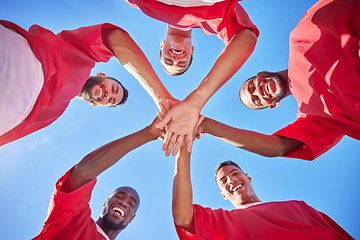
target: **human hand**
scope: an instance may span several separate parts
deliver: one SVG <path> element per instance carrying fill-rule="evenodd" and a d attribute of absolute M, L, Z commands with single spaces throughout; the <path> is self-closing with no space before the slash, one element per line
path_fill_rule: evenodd
<path fill-rule="evenodd" d="M 164 128 L 160 129 L 161 128 L 156 128 L 155 125 L 160 122 L 160 121 L 159 117 L 156 117 L 153 121 L 148 127 L 149 132 L 153 137 L 155 139 L 159 139 L 163 140 L 166 133 Z"/>
<path fill-rule="evenodd" d="M 159 105 L 160 104 L 161 111 L 157 114 L 161 121 L 157 124 L 155 126 L 159 128 L 165 128 L 166 133 L 164 138 L 163 151 L 165 151 L 165 155 L 169 156 L 172 151 L 172 156 L 175 156 L 183 144 L 187 144 L 187 151 L 191 152 L 192 147 L 192 143 L 194 139 L 194 131 L 196 127 L 200 124 L 204 117 L 200 115 L 200 110 L 194 107 L 185 100 L 176 104 L 175 106 L 171 106 L 171 102 L 161 98 Z"/>

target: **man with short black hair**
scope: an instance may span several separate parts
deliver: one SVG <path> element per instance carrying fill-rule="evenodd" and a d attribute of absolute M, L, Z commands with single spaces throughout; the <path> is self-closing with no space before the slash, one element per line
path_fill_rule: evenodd
<path fill-rule="evenodd" d="M 50 31 L 37 25 L 32 25 L 28 31 L 11 22 L 0 20 L 0 54 L 3 62 L 0 66 L 0 85 L 4 92 L 0 106 L 0 146 L 18 139 L 49 125 L 62 115 L 70 102 L 75 97 L 82 98 L 95 106 L 115 106 L 125 103 L 128 94 L 126 89 L 117 81 L 101 73 L 88 81 L 91 70 L 97 62 L 106 62 L 114 56 L 118 59 L 125 69 L 137 79 L 142 82 L 159 80 L 151 65 L 142 51 L 126 31 L 114 25 L 106 23 L 92 26 L 84 27 L 74 30 L 65 30 L 56 35 Z M 151 96 L 172 98 L 163 85 L 157 85 L 152 87 L 156 92 Z"/>
<path fill-rule="evenodd" d="M 180 240 L 196 239 L 217 240 L 257 239 L 262 240 L 269 239 L 286 240 L 290 239 L 295 240 L 311 239 L 315 240 L 346 239 L 354 239 L 335 222 L 326 215 L 317 211 L 302 201 L 295 201 L 273 202 L 262 203 L 256 194 L 251 184 L 252 180 L 248 175 L 244 173 L 236 163 L 229 161 L 221 163 L 216 167 L 215 180 L 220 190 L 223 198 L 230 201 L 236 209 L 229 211 L 221 209 L 213 210 L 193 203 L 192 196 L 192 187 L 190 173 L 190 154 L 186 149 L 182 148 L 176 158 L 174 182 L 173 187 L 173 199 L 172 206 L 173 216 L 178 236 Z"/>

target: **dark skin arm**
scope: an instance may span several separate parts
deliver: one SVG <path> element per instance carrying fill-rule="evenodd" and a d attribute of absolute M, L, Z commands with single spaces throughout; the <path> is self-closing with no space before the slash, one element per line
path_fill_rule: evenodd
<path fill-rule="evenodd" d="M 97 149 L 86 156 L 71 170 L 67 178 L 64 182 L 60 190 L 65 193 L 69 193 L 82 186 L 88 182 L 95 178 L 104 171 L 119 161 L 124 155 L 146 143 L 158 139 L 164 132 L 154 127 L 154 123 L 158 122 L 158 118 L 156 118 L 151 125 L 146 127 L 139 131 L 109 143 Z"/>
<path fill-rule="evenodd" d="M 272 135 L 268 135 L 246 130 L 234 128 L 221 123 L 209 118 L 205 118 L 197 130 L 197 133 L 206 133 L 214 136 L 235 146 L 243 149 L 263 156 L 270 157 L 278 157 L 297 149 L 304 145 L 304 143 L 295 139 L 280 136 Z"/>

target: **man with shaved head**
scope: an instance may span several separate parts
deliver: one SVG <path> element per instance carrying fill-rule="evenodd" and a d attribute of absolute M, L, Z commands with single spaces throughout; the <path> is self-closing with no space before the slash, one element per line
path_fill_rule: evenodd
<path fill-rule="evenodd" d="M 311 160 L 316 158 L 333 147 L 346 135 L 355 139 L 360 140 L 360 17 L 360 4 L 358 0 L 320 0 L 306 12 L 294 30 L 290 33 L 289 48 L 289 56 L 288 69 L 280 72 L 261 72 L 246 81 L 240 89 L 240 98 L 244 105 L 252 109 L 274 108 L 279 105 L 280 99 L 292 94 L 298 103 L 298 114 L 295 122 L 269 136 L 258 134 L 253 139 L 237 142 L 238 145 L 249 145 L 253 142 L 252 151 L 261 154 L 261 149 L 264 145 L 259 144 L 260 140 L 271 150 L 265 155 L 272 156 L 281 156 Z"/>
<path fill-rule="evenodd" d="M 102 210 L 96 222 L 91 218 L 91 211 L 89 205 L 92 191 L 96 183 L 96 177 L 104 171 L 116 163 L 125 155 L 129 152 L 146 143 L 158 139 L 164 132 L 154 127 L 157 118 L 152 124 L 137 132 L 109 143 L 97 149 L 86 156 L 57 181 L 50 203 L 47 217 L 40 233 L 34 240 L 52 239 L 83 240 L 105 240 L 113 240 L 134 218 L 140 203 L 140 199 L 138 194 L 132 187 L 120 187 L 114 190 L 110 196 L 105 202 Z"/>

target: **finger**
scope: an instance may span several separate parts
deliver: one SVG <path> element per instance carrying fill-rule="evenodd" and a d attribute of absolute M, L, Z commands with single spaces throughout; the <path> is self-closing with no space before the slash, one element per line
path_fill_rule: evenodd
<path fill-rule="evenodd" d="M 200 125 L 205 118 L 205 116 L 204 115 L 200 115 L 197 123 L 195 129 Z"/>
<path fill-rule="evenodd" d="M 161 101 L 159 102 L 160 112 L 161 112 L 163 116 L 165 116 L 167 111 L 165 106 L 164 105 L 163 101 Z"/>
<path fill-rule="evenodd" d="M 165 154 L 167 157 L 170 156 L 171 153 L 176 143 L 178 136 L 178 135 L 173 134 L 167 146 L 167 148 Z"/>
<path fill-rule="evenodd" d="M 157 115 L 160 121 L 163 119 L 163 114 L 159 111 L 158 110 Z"/>
<path fill-rule="evenodd" d="M 173 132 L 167 131 L 164 137 L 164 142 L 162 148 L 163 151 L 166 151 L 168 147 L 170 140 L 173 134 Z"/>
<path fill-rule="evenodd" d="M 161 129 L 165 127 L 171 120 L 172 119 L 171 115 L 167 114 L 166 114 L 160 122 L 155 125 L 155 127 Z"/>
<path fill-rule="evenodd" d="M 192 151 L 193 135 L 193 134 L 189 135 L 186 135 L 186 137 L 185 141 L 187 145 L 187 151 L 190 152 Z"/>
<path fill-rule="evenodd" d="M 185 136 L 183 135 L 179 135 L 177 139 L 176 144 L 173 150 L 172 155 L 175 156 L 176 156 L 178 152 L 182 146 L 184 141 Z"/>
<path fill-rule="evenodd" d="M 169 103 L 171 103 L 171 100 L 166 100 L 162 102 L 164 107 L 165 107 L 166 112 L 167 111 L 173 106 Z"/>
<path fill-rule="evenodd" d="M 171 107 L 175 106 L 177 102 L 174 101 L 170 99 L 167 99 L 166 101 L 169 105 Z"/>

